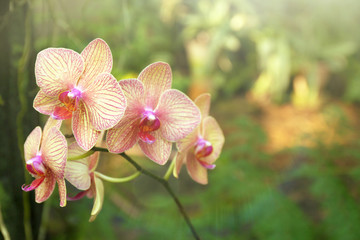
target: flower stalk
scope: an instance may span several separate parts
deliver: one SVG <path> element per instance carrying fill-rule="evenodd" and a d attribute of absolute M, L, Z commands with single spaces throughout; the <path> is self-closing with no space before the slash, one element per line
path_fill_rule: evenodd
<path fill-rule="evenodd" d="M 167 176 L 167 174 L 165 174 L 164 178 L 162 178 L 154 174 L 143 168 L 129 156 L 124 152 L 123 153 L 119 153 L 119 156 L 120 155 L 124 158 L 131 164 L 141 173 L 150 177 L 157 181 L 164 186 L 164 187 L 171 196 L 175 202 L 179 210 L 191 231 L 194 238 L 198 240 L 201 240 L 190 220 L 183 206 L 178 198 L 171 188 L 165 176 Z M 107 149 L 99 147 L 93 147 L 90 151 L 109 152 Z M 171 169 L 171 164 L 170 167 Z"/>
<path fill-rule="evenodd" d="M 137 172 L 127 177 L 120 178 L 116 178 L 105 175 L 99 172 L 95 172 L 95 176 L 101 178 L 103 180 L 114 183 L 122 183 L 130 181 L 134 179 L 140 175 L 142 173 L 138 172 Z"/>
<path fill-rule="evenodd" d="M 172 173 L 175 166 L 176 161 L 174 160 L 172 160 L 170 165 L 168 169 L 163 178 L 164 178 L 167 182 Z"/>

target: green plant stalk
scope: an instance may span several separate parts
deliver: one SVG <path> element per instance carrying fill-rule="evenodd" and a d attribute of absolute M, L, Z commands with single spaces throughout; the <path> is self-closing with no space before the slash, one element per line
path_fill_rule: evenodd
<path fill-rule="evenodd" d="M 96 176 L 106 181 L 116 183 L 121 183 L 130 181 L 134 179 L 140 175 L 141 173 L 142 172 L 137 172 L 127 177 L 119 178 L 110 177 L 103 174 L 99 172 L 95 172 L 95 176 Z"/>
<path fill-rule="evenodd" d="M 175 159 L 173 159 L 168 169 L 163 178 L 164 178 L 167 182 L 172 173 L 175 166 L 175 161 L 176 163 Z"/>
<path fill-rule="evenodd" d="M 143 168 L 137 163 L 129 156 L 125 153 L 121 153 L 117 154 L 120 155 L 124 158 L 131 164 L 140 172 L 145 175 L 152 178 L 157 181 L 164 186 L 164 187 L 168 192 L 171 196 L 175 202 L 179 210 L 191 231 L 195 239 L 200 240 L 200 238 L 190 220 L 184 208 L 178 198 L 173 191 L 170 186 L 167 180 L 156 175 L 150 172 Z M 107 152 L 109 152 L 107 149 L 98 147 L 94 147 L 90 150 L 94 151 Z"/>
<path fill-rule="evenodd" d="M 44 202 L 42 212 L 41 218 L 41 222 L 39 230 L 39 232 L 37 240 L 45 240 L 46 237 L 47 225 L 49 221 L 49 216 L 51 204 L 51 199 L 49 198 L 48 200 Z"/>
<path fill-rule="evenodd" d="M 8 231 L 6 227 L 2 217 L 1 206 L 0 207 L 0 230 L 3 236 L 4 240 L 10 240 L 10 236 Z"/>
<path fill-rule="evenodd" d="M 23 146 L 24 142 L 24 134 L 23 123 L 24 117 L 27 111 L 27 105 L 26 92 L 28 80 L 25 76 L 25 71 L 27 63 L 28 63 L 31 49 L 31 22 L 32 16 L 30 6 L 28 5 L 26 10 L 25 25 L 25 36 L 23 52 L 18 64 L 18 77 L 17 81 L 18 85 L 18 91 L 20 106 L 20 110 L 17 115 L 16 121 L 18 145 L 22 159 L 24 155 L 24 150 Z M 23 197 L 24 217 L 23 221 L 25 234 L 25 238 L 28 240 L 32 240 L 33 239 L 30 220 L 31 218 L 29 199 L 29 194 L 23 191 Z M 26 170 L 24 164 L 24 173 L 26 182 L 30 181 L 30 177 Z"/>
<path fill-rule="evenodd" d="M 96 152 L 91 150 L 81 155 L 76 156 L 72 157 L 68 157 L 67 160 L 73 161 L 71 160 L 77 160 L 85 158 L 93 154 L 94 152 Z"/>

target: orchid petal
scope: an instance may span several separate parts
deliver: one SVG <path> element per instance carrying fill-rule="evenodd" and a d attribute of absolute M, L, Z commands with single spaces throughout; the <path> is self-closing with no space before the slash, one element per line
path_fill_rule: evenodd
<path fill-rule="evenodd" d="M 81 148 L 76 141 L 73 142 L 68 145 L 68 158 L 73 158 L 81 155 L 86 153 L 86 151 Z"/>
<path fill-rule="evenodd" d="M 224 135 L 219 125 L 213 117 L 209 116 L 205 118 L 204 118 L 202 123 L 203 125 L 203 134 L 202 134 L 204 138 L 205 139 L 211 143 L 213 148 L 213 152 L 208 156 L 202 159 L 205 163 L 211 164 L 218 158 L 221 152 L 225 139 Z"/>
<path fill-rule="evenodd" d="M 27 192 L 31 191 L 35 189 L 44 181 L 45 177 L 40 177 L 42 178 L 38 178 L 32 181 L 33 182 L 29 185 L 25 186 L 25 183 L 22 187 L 22 190 Z"/>
<path fill-rule="evenodd" d="M 179 152 L 186 151 L 191 147 L 195 146 L 195 145 L 200 134 L 200 129 L 198 126 L 196 129 L 189 134 L 187 135 L 182 139 L 180 139 L 177 143 L 176 141 L 176 146 Z"/>
<path fill-rule="evenodd" d="M 118 124 L 108 131 L 106 139 L 108 148 L 110 152 L 117 153 L 123 152 L 131 148 L 137 142 L 138 138 L 138 133 L 139 131 L 138 126 L 144 106 L 144 88 L 142 83 L 136 79 L 129 79 L 125 80 L 121 80 L 119 83 L 123 90 L 124 94 L 127 99 L 127 107 L 125 113 L 123 117 Z"/>
<path fill-rule="evenodd" d="M 201 184 L 207 184 L 208 182 L 207 168 L 206 168 L 203 166 L 197 161 L 193 152 L 189 151 L 187 154 L 187 161 L 186 159 L 187 170 L 192 179 L 197 182 Z"/>
<path fill-rule="evenodd" d="M 110 73 L 111 71 L 113 62 L 111 50 L 105 41 L 99 38 L 97 38 L 89 43 L 82 52 L 81 55 L 83 57 L 85 64 L 85 69 L 83 74 L 80 80 L 79 79 L 79 84 L 86 87 L 92 85 L 92 83 L 99 74 L 104 73 Z"/>
<path fill-rule="evenodd" d="M 55 187 L 56 180 L 54 176 L 50 174 L 47 174 L 45 177 L 44 181 L 35 189 L 35 200 L 38 204 L 39 203 L 43 202 L 49 198 L 53 191 Z"/>
<path fill-rule="evenodd" d="M 123 80 L 119 81 L 119 83 L 127 100 L 127 106 L 126 110 L 125 115 L 124 117 L 129 115 L 134 116 L 140 116 L 143 111 L 145 107 L 145 103 L 144 92 L 145 92 L 143 83 L 140 81 L 136 79 L 125 79 L 127 80 Z"/>
<path fill-rule="evenodd" d="M 54 111 L 56 106 L 60 106 L 62 104 L 61 103 L 58 98 L 58 96 L 48 96 L 44 91 L 40 89 L 35 98 L 33 103 L 33 107 L 39 112 L 46 115 L 52 115 L 52 114 Z"/>
<path fill-rule="evenodd" d="M 72 88 L 76 83 L 82 74 L 84 70 L 84 63 L 83 59 L 81 55 L 72 50 L 68 49 L 60 48 L 49 48 L 40 52 L 37 56 L 35 67 L 35 73 L 37 84 L 48 96 L 56 96 L 60 94 L 63 90 Z"/>
<path fill-rule="evenodd" d="M 158 116 L 162 125 L 160 129 L 163 137 L 169 141 L 176 141 L 183 138 L 194 130 L 199 123 L 201 118 L 199 109 L 187 96 L 178 90 L 171 89 L 165 91 L 160 98 L 159 103 L 155 111 L 157 116 Z"/>
<path fill-rule="evenodd" d="M 80 192 L 73 197 L 71 197 L 67 196 L 67 200 L 70 201 L 75 201 L 80 199 L 87 195 L 88 191 L 82 191 Z"/>
<path fill-rule="evenodd" d="M 88 158 L 83 158 L 85 159 L 76 160 L 72 160 L 67 162 L 65 170 L 65 178 L 74 186 L 78 189 L 81 190 L 86 190 L 90 188 L 91 180 L 89 173 L 89 163 Z"/>
<path fill-rule="evenodd" d="M 156 132 L 152 132 L 152 134 L 155 138 L 155 142 L 150 144 L 142 142 L 143 141 L 138 141 L 139 145 L 146 156 L 155 162 L 161 165 L 163 165 L 166 163 L 170 156 L 172 145 L 171 143 L 161 137 L 161 135 L 160 131 L 154 131 Z"/>
<path fill-rule="evenodd" d="M 106 141 L 109 151 L 113 153 L 120 153 L 125 151 L 129 149 L 135 145 L 138 140 L 138 134 L 139 130 L 137 126 L 138 126 L 139 119 L 137 117 L 129 118 L 131 117 L 126 117 L 126 119 L 124 115 L 124 118 L 113 128 L 109 130 L 106 137 Z"/>
<path fill-rule="evenodd" d="M 61 207 L 65 207 L 67 202 L 66 200 L 67 200 L 66 186 L 65 179 L 61 178 L 63 179 L 57 179 L 59 195 L 60 197 L 60 205 Z"/>
<path fill-rule="evenodd" d="M 42 131 L 40 127 L 38 126 L 30 133 L 26 140 L 24 144 L 24 156 L 25 161 L 26 161 L 36 156 L 38 152 L 40 145 L 42 135 Z"/>
<path fill-rule="evenodd" d="M 162 93 L 166 90 L 171 88 L 172 74 L 170 66 L 166 63 L 162 62 L 156 62 L 148 66 L 139 74 L 138 79 L 144 84 L 146 96 L 146 102 L 147 106 L 153 109 L 155 108 Z"/>
<path fill-rule="evenodd" d="M 42 142 L 41 150 L 42 158 L 47 167 L 48 167 L 57 179 L 64 177 L 64 172 L 66 163 L 67 153 L 67 143 L 65 137 L 55 126 L 48 131 L 47 135 L 44 135 Z"/>
<path fill-rule="evenodd" d="M 178 177 L 183 164 L 187 161 L 186 160 L 187 151 L 183 152 L 177 152 L 177 153 L 174 158 L 173 161 L 176 161 L 175 166 L 173 170 L 173 174 L 177 179 Z"/>
<path fill-rule="evenodd" d="M 59 130 L 61 126 L 62 122 L 63 121 L 56 120 L 51 117 L 50 116 L 45 124 L 44 129 L 44 135 L 47 135 L 49 130 L 54 127 Z"/>
<path fill-rule="evenodd" d="M 100 178 L 95 177 L 94 180 L 94 185 L 95 190 L 94 203 L 91 213 L 91 216 L 89 220 L 90 222 L 94 221 L 97 216 L 99 213 L 102 207 L 104 198 L 104 188 L 103 183 Z"/>
<path fill-rule="evenodd" d="M 119 122 L 123 115 L 125 111 L 126 105 L 126 100 L 121 88 L 119 84 L 115 78 L 111 74 L 107 73 L 103 73 L 98 75 L 91 85 L 86 88 L 83 93 L 83 100 L 85 108 L 89 115 L 91 123 L 95 129 L 100 130 L 104 130 L 108 129 L 112 127 Z"/>
<path fill-rule="evenodd" d="M 97 167 L 99 160 L 100 152 L 96 152 L 90 156 L 88 160 L 89 162 L 89 170 L 90 172 L 94 172 Z"/>
<path fill-rule="evenodd" d="M 202 119 L 209 115 L 210 106 L 211 102 L 211 95 L 209 93 L 205 93 L 200 95 L 195 99 L 195 101 L 194 102 L 200 110 Z"/>
<path fill-rule="evenodd" d="M 73 113 L 72 124 L 72 128 L 74 136 L 76 140 L 80 147 L 84 149 L 86 151 L 90 150 L 95 144 L 100 134 L 100 131 L 95 130 L 90 121 L 90 117 L 88 112 L 84 110 L 82 105 L 78 110 Z"/>

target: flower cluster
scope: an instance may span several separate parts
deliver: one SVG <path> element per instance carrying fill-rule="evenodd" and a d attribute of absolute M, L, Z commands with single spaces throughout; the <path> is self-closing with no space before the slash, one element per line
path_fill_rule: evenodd
<path fill-rule="evenodd" d="M 21 187 L 25 191 L 35 190 L 36 202 L 43 202 L 51 195 L 57 181 L 60 198 L 60 206 L 66 206 L 66 200 L 77 200 L 84 196 L 94 197 L 94 205 L 90 220 L 94 220 L 102 207 L 104 192 L 103 180 L 114 179 L 97 172 L 96 169 L 100 154 L 91 150 L 97 142 L 101 142 L 106 130 L 106 146 L 110 153 L 122 153 L 137 144 L 148 158 L 158 164 L 163 165 L 169 160 L 172 149 L 172 143 L 176 143 L 178 151 L 174 160 L 174 176 L 178 177 L 182 165 L 186 164 L 190 176 L 199 183 L 207 184 L 207 170 L 215 167 L 214 162 L 219 157 L 224 141 L 224 136 L 215 119 L 209 115 L 210 94 L 202 94 L 194 102 L 182 92 L 171 88 L 172 74 L 170 66 L 163 62 L 156 62 L 146 67 L 136 79 L 126 79 L 118 81 L 111 73 L 113 60 L 110 48 L 103 39 L 95 39 L 80 53 L 64 48 L 48 48 L 38 54 L 35 66 L 36 82 L 40 89 L 34 100 L 34 108 L 39 112 L 50 116 L 43 130 L 37 126 L 28 137 L 25 143 L 25 154 L 26 168 L 35 179 L 30 185 Z M 61 122 L 70 118 L 74 141 L 68 143 L 60 130 Z M 81 191 L 76 196 L 70 197 L 66 195 L 65 179 Z M 126 179 L 135 178 L 138 174 Z"/>

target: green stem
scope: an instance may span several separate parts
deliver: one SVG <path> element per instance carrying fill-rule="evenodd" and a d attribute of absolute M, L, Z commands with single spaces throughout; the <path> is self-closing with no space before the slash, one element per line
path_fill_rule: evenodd
<path fill-rule="evenodd" d="M 142 173 L 138 172 L 137 172 L 127 177 L 121 178 L 116 178 L 107 176 L 99 172 L 95 172 L 95 176 L 96 176 L 106 181 L 116 183 L 121 183 L 130 181 L 134 179 L 140 175 Z"/>
<path fill-rule="evenodd" d="M 10 236 L 8 231 L 6 227 L 2 217 L 1 206 L 0 207 L 0 230 L 3 236 L 4 240 L 10 240 Z"/>
<path fill-rule="evenodd" d="M 173 159 L 168 169 L 163 178 L 164 178 L 167 182 L 172 173 L 175 166 L 175 161 L 176 163 L 175 159 Z"/>
<path fill-rule="evenodd" d="M 48 200 L 44 202 L 42 211 L 41 222 L 39 230 L 38 238 L 36 239 L 40 240 L 44 240 L 46 237 L 47 225 L 49 221 L 49 216 L 51 205 L 51 199 L 48 199 Z"/>
<path fill-rule="evenodd" d="M 93 154 L 95 151 L 91 150 L 83 154 L 76 156 L 72 157 L 68 157 L 67 160 L 71 160 L 71 161 L 73 160 L 77 160 L 85 158 Z"/>
<path fill-rule="evenodd" d="M 137 163 L 129 156 L 125 153 L 118 153 L 123 157 L 130 163 L 140 172 L 152 178 L 157 181 L 164 186 L 164 187 L 168 192 L 171 196 L 175 202 L 179 210 L 187 224 L 191 231 L 195 239 L 200 240 L 200 239 L 185 210 L 178 198 L 173 191 L 170 186 L 167 180 L 156 175 L 143 168 Z M 104 148 L 97 147 L 93 147 L 91 150 L 93 151 L 108 152 L 108 150 Z"/>
<path fill-rule="evenodd" d="M 19 99 L 20 105 L 20 110 L 17 115 L 16 120 L 18 145 L 22 158 L 24 155 L 24 150 L 23 146 L 24 142 L 24 134 L 23 123 L 27 110 L 27 102 L 26 91 L 28 82 L 28 78 L 26 76 L 26 67 L 29 60 L 31 49 L 31 24 L 32 16 L 30 6 L 28 3 L 25 7 L 26 8 L 25 25 L 25 35 L 23 52 L 18 64 L 17 74 L 18 92 Z M 26 240 L 33 240 L 31 225 L 31 216 L 29 200 L 29 194 L 23 191 L 23 220 L 25 235 Z M 24 163 L 24 170 L 25 180 L 27 183 L 30 179 L 30 175 L 27 172 Z"/>

